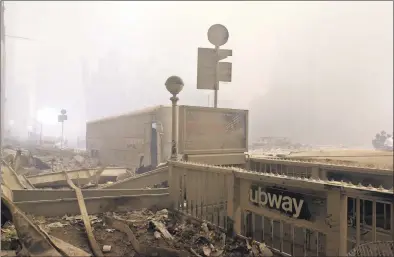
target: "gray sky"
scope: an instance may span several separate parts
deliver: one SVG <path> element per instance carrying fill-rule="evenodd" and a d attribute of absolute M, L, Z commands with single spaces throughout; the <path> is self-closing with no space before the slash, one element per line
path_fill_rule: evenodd
<path fill-rule="evenodd" d="M 180 104 L 208 105 L 208 92 L 196 89 L 197 47 L 211 47 L 206 37 L 208 26 L 220 22 L 229 28 L 230 38 L 224 48 L 233 49 L 233 82 L 221 85 L 219 93 L 219 107 L 243 108 L 250 110 L 250 134 L 253 139 L 259 136 L 289 136 L 299 141 L 326 144 L 336 144 L 369 145 L 375 133 L 383 129 L 392 133 L 393 127 L 393 2 L 368 2 L 275 2 L 125 2 L 16 2 L 6 1 L 6 34 L 30 38 L 34 41 L 7 38 L 7 79 L 10 114 L 13 118 L 20 134 L 25 133 L 24 128 L 31 123 L 21 112 L 20 101 L 31 107 L 30 116 L 34 116 L 36 109 L 47 107 L 58 109 L 65 108 L 69 114 L 65 134 L 70 137 L 84 135 L 85 120 L 116 114 L 154 105 L 169 103 L 169 95 L 163 84 L 169 75 L 179 75 L 185 80 L 185 87 L 180 96 Z M 86 95 L 83 84 L 82 67 L 83 60 L 89 73 L 100 72 L 99 82 L 93 79 L 94 91 Z M 85 101 L 88 97 L 96 102 L 105 95 L 107 99 L 97 106 L 91 118 L 85 108 Z M 45 127 L 48 134 L 60 134 L 59 124 Z M 26 100 L 29 94 L 37 96 Z"/>

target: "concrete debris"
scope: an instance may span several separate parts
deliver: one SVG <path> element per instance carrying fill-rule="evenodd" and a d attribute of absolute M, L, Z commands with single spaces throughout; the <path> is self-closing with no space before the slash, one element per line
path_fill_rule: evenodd
<path fill-rule="evenodd" d="M 171 234 L 169 233 L 164 224 L 158 221 L 152 220 L 151 220 L 149 225 L 150 225 L 151 228 L 155 228 L 156 229 L 163 235 L 165 239 L 173 240 L 173 238 Z"/>
<path fill-rule="evenodd" d="M 31 176 L 53 172 L 77 170 L 78 169 L 84 169 L 95 168 L 99 166 L 99 160 L 88 156 L 84 156 L 80 154 L 72 152 L 62 151 L 59 152 L 52 149 L 19 149 L 4 149 L 5 161 L 12 166 L 18 175 Z"/>
<path fill-rule="evenodd" d="M 287 154 L 293 151 L 304 151 L 309 150 L 313 148 L 311 145 L 292 142 L 289 138 L 283 137 L 263 137 L 258 140 L 252 143 L 249 147 L 250 151 L 256 154 L 257 153 L 263 153 L 273 155 L 283 154 Z"/>
<path fill-rule="evenodd" d="M 1 250 L 0 255 L 0 257 L 15 257 L 17 256 L 16 251 L 10 250 L 4 250 L 6 251 Z"/>
<path fill-rule="evenodd" d="M 155 238 L 157 239 L 161 238 L 161 236 L 160 232 L 156 231 L 154 233 Z"/>
<path fill-rule="evenodd" d="M 77 163 L 82 164 L 85 162 L 85 158 L 80 155 L 75 155 L 73 158 Z"/>
<path fill-rule="evenodd" d="M 17 233 L 13 224 L 8 223 L 4 225 L 4 226 L 1 230 L 1 249 L 4 250 L 14 251 L 15 250 L 19 247 L 18 238 L 18 237 Z M 11 253 L 6 253 L 9 254 Z"/>
<path fill-rule="evenodd" d="M 111 250 L 111 245 L 104 245 L 103 248 L 103 252 L 106 253 L 110 252 Z"/>
<path fill-rule="evenodd" d="M 65 215 L 65 216 L 62 217 L 62 219 L 68 221 L 72 224 L 76 224 L 77 223 L 81 225 L 83 225 L 83 220 L 82 215 L 70 216 Z M 93 224 L 97 223 L 102 222 L 102 219 L 99 219 L 97 216 L 93 215 L 89 215 L 89 219 L 91 224 Z"/>
<path fill-rule="evenodd" d="M 89 216 L 92 226 L 94 236 L 103 252 L 107 256 L 160 256 L 164 257 L 189 256 L 209 256 L 213 257 L 228 256 L 232 257 L 245 256 L 272 256 L 272 252 L 263 244 L 247 239 L 226 237 L 224 232 L 207 223 L 203 223 L 180 214 L 168 211 L 167 209 L 155 210 L 142 209 L 142 210 L 129 212 L 117 213 L 112 212 Z M 63 223 L 67 223 L 67 226 L 51 228 L 48 234 L 70 244 L 91 255 L 93 255 L 89 247 L 86 234 L 84 232 L 84 225 L 80 216 L 67 216 L 56 218 L 47 218 L 44 220 L 40 217 L 33 217 L 32 220 L 36 223 L 46 222 L 44 224 Z"/>
<path fill-rule="evenodd" d="M 157 211 L 155 216 L 156 220 L 164 220 L 168 219 L 168 215 L 169 213 L 167 209 L 163 209 L 159 211 Z"/>
<path fill-rule="evenodd" d="M 68 224 L 64 224 L 60 222 L 53 222 L 55 223 L 51 223 L 46 226 L 49 228 L 61 228 L 67 225 Z"/>

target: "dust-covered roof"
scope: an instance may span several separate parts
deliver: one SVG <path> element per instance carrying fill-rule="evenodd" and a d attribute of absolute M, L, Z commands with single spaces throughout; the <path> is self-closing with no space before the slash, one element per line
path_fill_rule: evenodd
<path fill-rule="evenodd" d="M 96 123 L 113 119 L 116 119 L 121 117 L 132 116 L 147 113 L 155 111 L 161 108 L 166 108 L 170 106 L 158 105 L 157 106 L 149 107 L 141 109 L 126 113 L 114 116 L 111 116 L 103 118 L 92 120 L 87 122 L 87 124 L 89 124 Z"/>

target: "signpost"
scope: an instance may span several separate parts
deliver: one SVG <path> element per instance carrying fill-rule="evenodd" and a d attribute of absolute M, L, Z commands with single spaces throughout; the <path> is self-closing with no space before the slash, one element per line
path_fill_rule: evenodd
<path fill-rule="evenodd" d="M 63 147 L 64 131 L 64 121 L 67 120 L 67 116 L 66 112 L 67 113 L 65 109 L 63 109 L 62 108 L 60 116 L 59 114 L 58 117 L 58 122 L 61 122 L 62 124 L 61 142 L 61 150 Z"/>
<path fill-rule="evenodd" d="M 218 48 L 228 42 L 229 35 L 228 31 L 226 27 L 220 24 L 215 24 L 209 28 L 208 33 L 208 39 L 216 48 L 198 48 L 197 80 L 197 89 L 214 90 L 214 107 L 217 108 L 217 95 L 220 81 L 225 82 L 231 82 L 232 70 L 232 63 L 228 62 L 219 62 L 222 60 L 232 55 L 232 50 L 226 49 L 220 49 Z"/>

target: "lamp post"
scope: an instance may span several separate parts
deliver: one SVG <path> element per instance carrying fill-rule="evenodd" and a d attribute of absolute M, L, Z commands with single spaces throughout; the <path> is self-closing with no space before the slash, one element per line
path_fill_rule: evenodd
<path fill-rule="evenodd" d="M 63 145 L 64 133 L 64 121 L 67 120 L 67 111 L 64 109 L 62 109 L 60 113 L 62 114 L 58 115 L 58 122 L 61 122 L 62 123 L 62 127 L 61 144 L 61 149 L 63 149 Z"/>
<path fill-rule="evenodd" d="M 182 91 L 184 84 L 181 78 L 177 76 L 171 76 L 166 80 L 165 84 L 166 88 L 172 95 L 170 99 L 172 103 L 172 133 L 171 154 L 171 160 L 177 160 L 177 139 L 176 141 L 177 133 L 177 118 L 176 111 L 177 101 L 180 99 L 176 96 Z"/>

